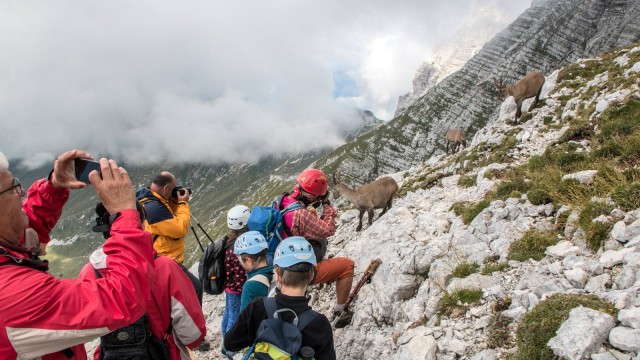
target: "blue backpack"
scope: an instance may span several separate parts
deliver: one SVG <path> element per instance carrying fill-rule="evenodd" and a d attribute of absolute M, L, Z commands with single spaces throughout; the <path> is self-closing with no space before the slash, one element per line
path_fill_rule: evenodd
<path fill-rule="evenodd" d="M 271 206 L 257 206 L 253 208 L 247 221 L 247 226 L 249 230 L 260 232 L 267 240 L 268 245 L 267 254 L 267 264 L 272 266 L 275 251 L 279 243 L 283 240 L 285 231 L 287 231 L 287 235 L 291 236 L 284 225 L 284 215 L 289 212 L 304 208 L 304 206 L 297 201 L 290 204 L 285 208 L 280 210 L 283 197 L 289 194 L 285 193 L 275 198 Z"/>

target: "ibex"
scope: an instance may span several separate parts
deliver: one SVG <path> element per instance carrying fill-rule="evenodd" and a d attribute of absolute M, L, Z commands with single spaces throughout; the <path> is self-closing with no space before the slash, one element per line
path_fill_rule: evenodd
<path fill-rule="evenodd" d="M 379 216 L 381 216 L 391 207 L 393 198 L 398 189 L 396 181 L 389 177 L 382 177 L 369 184 L 363 185 L 355 189 L 352 189 L 340 182 L 339 171 L 333 174 L 334 189 L 334 195 L 337 199 L 341 195 L 351 202 L 360 212 L 359 217 L 359 224 L 355 230 L 359 232 L 362 228 L 362 220 L 365 210 L 368 214 L 368 224 L 372 224 L 374 213 L 374 209 L 383 209 Z"/>
<path fill-rule="evenodd" d="M 447 131 L 445 137 L 446 153 L 448 154 L 449 150 L 449 146 L 451 145 L 452 153 L 456 153 L 459 149 L 461 145 L 466 147 L 467 145 L 464 133 L 459 129 L 451 129 Z"/>
<path fill-rule="evenodd" d="M 513 85 L 505 85 L 502 81 L 498 82 L 494 79 L 494 84 L 503 100 L 508 96 L 513 96 L 517 108 L 515 118 L 515 123 L 517 126 L 518 120 L 522 115 L 521 107 L 523 100 L 534 97 L 536 98 L 527 111 L 529 112 L 537 105 L 543 84 L 544 84 L 545 80 L 544 74 L 540 72 L 534 71 L 525 76 Z"/>

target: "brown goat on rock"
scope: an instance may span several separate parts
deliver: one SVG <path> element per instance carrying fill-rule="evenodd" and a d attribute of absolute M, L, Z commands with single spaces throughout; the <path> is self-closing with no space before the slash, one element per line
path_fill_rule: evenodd
<path fill-rule="evenodd" d="M 513 85 L 505 85 L 502 81 L 498 82 L 494 79 L 494 84 L 503 100 L 508 96 L 513 96 L 517 108 L 515 118 L 515 123 L 517 126 L 518 120 L 522 114 L 521 107 L 523 100 L 534 97 L 536 98 L 527 111 L 529 112 L 534 109 L 537 104 L 545 79 L 544 74 L 535 70 L 525 76 Z"/>
<path fill-rule="evenodd" d="M 351 202 L 359 211 L 359 224 L 355 230 L 359 232 L 362 228 L 362 220 L 365 210 L 368 214 L 368 224 L 372 224 L 374 213 L 374 209 L 383 209 L 380 215 L 380 217 L 391 207 L 393 198 L 398 189 L 398 186 L 395 180 L 389 177 L 382 177 L 369 184 L 363 185 L 353 190 L 339 181 L 339 171 L 333 174 L 334 189 L 334 195 L 337 199 L 341 195 Z"/>
<path fill-rule="evenodd" d="M 451 144 L 452 153 L 455 154 L 459 150 L 460 146 L 466 147 L 467 145 L 464 133 L 459 129 L 451 129 L 447 131 L 445 136 L 446 154 L 450 153 L 449 152 L 449 147 Z"/>

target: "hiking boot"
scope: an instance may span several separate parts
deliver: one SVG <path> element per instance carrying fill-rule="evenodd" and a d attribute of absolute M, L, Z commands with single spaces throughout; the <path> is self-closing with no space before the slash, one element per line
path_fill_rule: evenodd
<path fill-rule="evenodd" d="M 210 344 L 207 339 L 203 339 L 203 340 L 198 346 L 194 348 L 194 350 L 201 351 L 205 352 L 210 350 Z"/>
<path fill-rule="evenodd" d="M 351 323 L 352 318 L 353 316 L 353 312 L 349 310 L 347 310 L 340 316 L 341 311 L 338 311 L 334 312 L 334 318 L 333 316 L 334 321 L 339 317 L 338 321 L 335 324 L 335 328 L 343 328 Z"/>

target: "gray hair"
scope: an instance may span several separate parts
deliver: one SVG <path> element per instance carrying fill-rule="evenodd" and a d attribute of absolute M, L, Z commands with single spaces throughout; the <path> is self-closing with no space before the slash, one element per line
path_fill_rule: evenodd
<path fill-rule="evenodd" d="M 1 151 L 0 153 L 0 173 L 7 171 L 8 171 L 9 165 L 8 159 L 6 157 Z"/>

